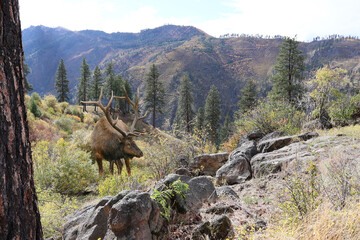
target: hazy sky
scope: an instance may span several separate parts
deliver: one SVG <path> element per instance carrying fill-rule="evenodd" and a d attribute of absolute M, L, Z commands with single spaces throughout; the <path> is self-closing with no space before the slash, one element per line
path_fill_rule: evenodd
<path fill-rule="evenodd" d="M 300 1 L 288 0 L 176 0 L 20 0 L 20 13 L 22 28 L 24 29 L 32 25 L 42 25 L 50 27 L 56 27 L 60 26 L 72 30 L 83 30 L 87 29 L 100 30 L 107 32 L 138 32 L 143 29 L 159 27 L 165 24 L 188 25 L 194 26 L 215 37 L 227 33 L 274 35 L 280 35 L 293 37 L 297 35 L 297 40 L 312 40 L 313 37 L 334 34 L 360 36 L 360 0 L 304 0 Z"/>

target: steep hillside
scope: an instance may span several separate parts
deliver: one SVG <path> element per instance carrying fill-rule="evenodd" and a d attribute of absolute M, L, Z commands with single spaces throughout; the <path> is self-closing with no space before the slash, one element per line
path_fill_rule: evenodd
<path fill-rule="evenodd" d="M 114 62 L 116 74 L 120 73 L 130 80 L 134 88 L 139 86 L 143 91 L 145 75 L 151 64 L 155 63 L 162 73 L 161 78 L 169 89 L 167 96 L 169 101 L 166 119 L 174 117 L 177 98 L 176 91 L 181 77 L 184 72 L 189 72 L 194 88 L 195 108 L 203 105 L 208 91 L 213 83 L 220 90 L 223 109 L 223 115 L 236 110 L 239 92 L 248 78 L 253 78 L 258 84 L 260 92 L 264 94 L 271 87 L 269 79 L 275 64 L 281 39 L 265 39 L 248 37 L 232 38 L 213 38 L 195 27 L 168 25 L 154 29 L 143 30 L 139 33 L 117 33 L 109 34 L 99 31 L 90 30 L 74 32 L 61 28 L 49 28 L 41 26 L 31 27 L 23 31 L 23 42 L 26 59 L 32 71 L 28 79 L 33 85 L 35 90 L 41 94 L 54 92 L 55 73 L 60 60 L 64 59 L 73 94 L 80 74 L 79 68 L 83 57 L 85 57 L 92 70 L 98 64 L 102 69 L 108 61 Z M 312 71 L 324 64 L 330 64 L 344 67 L 349 70 L 353 81 L 358 82 L 360 78 L 360 41 L 351 39 L 332 39 L 300 44 L 300 46 L 307 58 L 308 71 Z"/>

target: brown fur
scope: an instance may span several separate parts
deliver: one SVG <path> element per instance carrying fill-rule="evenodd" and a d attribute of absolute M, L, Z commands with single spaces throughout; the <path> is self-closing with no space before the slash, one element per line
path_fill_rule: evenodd
<path fill-rule="evenodd" d="M 137 146 L 131 137 L 125 137 L 114 129 L 109 123 L 105 117 L 102 117 L 96 124 L 91 137 L 91 147 L 96 159 L 99 169 L 99 174 L 102 175 L 103 174 L 102 161 L 104 159 L 110 162 L 110 171 L 113 175 L 114 162 L 116 164 L 118 169 L 118 173 L 121 174 L 122 167 L 123 165 L 120 159 L 123 158 L 125 161 L 126 168 L 129 175 L 131 175 L 131 171 L 129 161 L 131 159 L 134 157 L 141 157 L 143 154 L 141 150 Z M 116 125 L 118 127 L 125 132 L 129 132 L 130 128 L 121 120 L 119 120 Z"/>

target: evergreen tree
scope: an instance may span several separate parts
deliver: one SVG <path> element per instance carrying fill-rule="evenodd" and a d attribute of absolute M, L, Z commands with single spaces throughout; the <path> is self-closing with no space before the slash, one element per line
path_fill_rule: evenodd
<path fill-rule="evenodd" d="M 204 108 L 202 107 L 201 106 L 198 110 L 196 117 L 196 129 L 198 130 L 202 130 L 204 129 L 205 115 Z"/>
<path fill-rule="evenodd" d="M 231 122 L 231 119 L 229 115 L 227 114 L 225 118 L 225 120 L 222 128 L 221 129 L 220 136 L 221 142 L 223 142 L 227 141 L 230 135 L 231 130 L 230 126 Z"/>
<path fill-rule="evenodd" d="M 193 99 L 191 91 L 192 86 L 190 81 L 189 74 L 188 76 L 187 72 L 181 80 L 181 83 L 179 87 L 179 92 L 180 94 L 178 102 L 178 106 L 176 115 L 178 116 L 177 119 L 181 127 L 184 123 L 186 126 L 186 132 L 190 134 L 190 123 L 194 116 L 193 103 Z"/>
<path fill-rule="evenodd" d="M 162 113 L 163 108 L 165 103 L 165 91 L 163 83 L 159 80 L 160 73 L 154 63 L 150 68 L 150 72 L 147 74 L 146 85 L 145 97 L 144 100 L 146 105 L 145 106 L 147 109 L 153 112 L 153 127 L 155 127 L 156 123 L 156 114 L 157 112 Z"/>
<path fill-rule="evenodd" d="M 275 70 L 276 74 L 272 78 L 273 82 L 273 86 L 269 96 L 275 100 L 285 99 L 290 103 L 296 103 L 301 96 L 303 91 L 302 82 L 303 78 L 303 71 L 305 70 L 304 61 L 304 56 L 302 55 L 302 51 L 298 49 L 298 42 L 293 38 L 286 37 L 280 47 L 280 50 L 277 59 L 277 65 L 275 66 Z"/>
<path fill-rule="evenodd" d="M 93 100 L 98 100 L 100 96 L 100 94 L 101 88 L 103 84 L 103 80 L 101 72 L 99 67 L 97 65 L 96 67 L 93 74 L 93 80 L 91 85 L 92 89 L 91 94 Z M 97 106 L 95 104 L 95 112 Z"/>
<path fill-rule="evenodd" d="M 220 119 L 221 115 L 220 102 L 219 93 L 217 89 L 214 85 L 212 85 L 210 90 L 206 99 L 205 110 L 205 125 L 210 128 L 209 129 L 209 134 L 211 138 L 212 143 L 214 144 L 218 144 L 219 137 L 218 136 L 218 132 L 220 125 Z"/>
<path fill-rule="evenodd" d="M 111 89 L 115 97 L 116 96 L 124 96 L 123 85 L 124 87 L 124 81 L 121 76 L 120 74 L 119 74 L 114 77 L 114 79 L 113 84 Z M 115 109 L 118 109 L 124 112 L 124 110 L 125 100 L 116 99 L 115 104 Z"/>
<path fill-rule="evenodd" d="M 125 79 L 124 86 L 127 93 L 130 99 L 132 99 L 133 95 L 132 90 L 130 83 L 128 79 Z M 125 112 L 128 113 L 130 112 L 130 105 L 128 101 L 125 101 Z"/>
<path fill-rule="evenodd" d="M 239 107 L 239 112 L 243 114 L 244 113 L 250 110 L 255 106 L 256 102 L 256 94 L 257 96 L 256 86 L 255 82 L 251 79 L 249 80 L 248 80 L 246 85 L 245 86 L 241 91 L 241 96 L 240 96 L 238 105 Z"/>
<path fill-rule="evenodd" d="M 27 76 L 30 72 L 30 69 L 28 65 L 25 61 L 25 57 L 24 56 L 23 67 L 24 76 L 25 88 L 26 92 L 29 92 L 33 90 L 33 88 L 32 84 L 29 83 L 27 77 Z"/>
<path fill-rule="evenodd" d="M 86 60 L 84 56 L 83 59 L 80 69 L 81 73 L 80 79 L 79 77 L 78 81 L 79 79 L 78 90 L 78 103 L 80 103 L 82 101 L 86 101 L 89 99 L 91 86 L 90 87 L 91 81 L 90 83 L 91 75 L 91 74 L 89 66 L 86 62 Z M 83 107 L 83 111 L 86 111 L 86 104 L 84 104 Z"/>
<path fill-rule="evenodd" d="M 67 78 L 67 72 L 64 63 L 63 59 L 61 59 L 57 70 L 56 76 L 55 87 L 57 94 L 57 100 L 60 102 L 64 102 L 69 100 L 69 92 L 70 94 L 69 87 L 69 81 Z"/>
<path fill-rule="evenodd" d="M 115 81 L 116 83 L 113 67 L 114 64 L 110 62 L 109 62 L 105 70 L 105 87 L 104 91 L 106 96 L 109 97 L 111 96 L 111 92 L 114 91 L 115 87 Z"/>

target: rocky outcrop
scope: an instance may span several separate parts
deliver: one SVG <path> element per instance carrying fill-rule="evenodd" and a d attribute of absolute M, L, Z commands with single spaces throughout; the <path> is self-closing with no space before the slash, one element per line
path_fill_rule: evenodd
<path fill-rule="evenodd" d="M 239 147 L 230 154 L 228 160 L 216 173 L 216 177 L 218 182 L 220 183 L 224 181 L 228 184 L 235 184 L 244 182 L 247 179 L 251 178 L 252 173 L 249 161 L 249 159 L 257 153 L 257 150 L 255 141 L 247 140 L 242 142 L 241 146 Z"/>
<path fill-rule="evenodd" d="M 106 197 L 100 200 L 98 204 L 89 206 L 82 209 L 69 216 L 67 221 L 64 226 L 63 231 L 63 240 L 87 239 L 92 240 L 105 239 L 157 239 L 166 232 L 163 228 L 164 221 L 160 214 L 160 210 L 156 202 L 150 198 L 150 194 L 138 191 L 131 191 L 128 190 L 120 192 L 116 197 Z"/>
<path fill-rule="evenodd" d="M 238 199 L 239 197 L 233 189 L 228 186 L 219 186 L 221 187 L 216 187 L 216 192 L 219 198 L 224 197 L 226 197 L 234 199 Z"/>
<path fill-rule="evenodd" d="M 216 172 L 220 167 L 224 165 L 224 164 L 227 160 L 229 155 L 229 153 L 225 152 L 221 153 L 211 154 L 204 154 L 196 156 L 190 163 L 189 166 L 190 171 L 197 171 L 201 175 L 206 175 L 215 176 Z"/>

